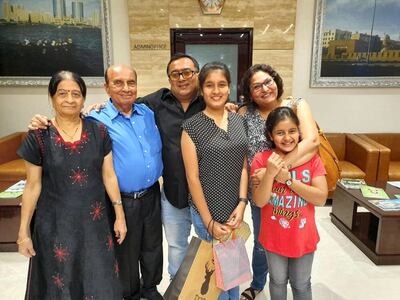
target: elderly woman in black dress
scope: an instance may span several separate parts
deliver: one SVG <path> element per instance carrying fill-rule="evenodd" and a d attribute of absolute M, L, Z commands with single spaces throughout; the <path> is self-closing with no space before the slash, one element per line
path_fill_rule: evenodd
<path fill-rule="evenodd" d="M 119 243 L 123 242 L 127 230 L 116 176 L 113 168 L 110 138 L 104 125 L 80 117 L 86 93 L 85 83 L 78 74 L 67 71 L 60 71 L 53 75 L 48 86 L 48 90 L 55 113 L 48 129 L 31 131 L 17 152 L 25 161 L 27 172 L 27 180 L 22 200 L 21 223 L 17 242 L 20 253 L 31 259 L 29 269 L 26 299 L 102 299 L 106 300 L 122 298 L 118 277 L 119 267 L 114 255 L 114 239 Z M 112 202 L 116 217 L 114 227 L 115 235 L 111 231 L 107 209 L 105 189 Z M 32 235 L 30 229 L 30 223 L 36 206 L 36 212 Z"/>

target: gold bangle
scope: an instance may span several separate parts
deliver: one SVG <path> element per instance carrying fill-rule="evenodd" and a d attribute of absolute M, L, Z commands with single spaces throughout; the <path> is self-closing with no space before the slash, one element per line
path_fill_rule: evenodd
<path fill-rule="evenodd" d="M 114 206 L 118 205 L 122 205 L 122 200 L 121 199 L 117 201 L 111 201 L 112 205 Z"/>
<path fill-rule="evenodd" d="M 21 240 L 18 239 L 16 242 L 17 245 L 20 245 L 29 240 L 31 239 L 28 237 L 27 237 Z"/>

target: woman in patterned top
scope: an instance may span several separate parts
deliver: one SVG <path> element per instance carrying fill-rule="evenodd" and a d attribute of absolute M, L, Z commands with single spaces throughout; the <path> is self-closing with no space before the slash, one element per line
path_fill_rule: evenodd
<path fill-rule="evenodd" d="M 284 157 L 285 164 L 290 167 L 296 167 L 303 164 L 311 159 L 317 152 L 319 143 L 318 136 L 318 132 L 308 104 L 304 99 L 290 97 L 286 99 L 282 99 L 283 89 L 283 82 L 281 77 L 271 66 L 264 64 L 256 64 L 247 70 L 242 79 L 241 87 L 244 98 L 244 106 L 239 109 L 239 113 L 244 117 L 248 130 L 249 145 L 247 155 L 249 167 L 256 153 L 271 149 L 271 142 L 265 137 L 265 122 L 270 112 L 277 107 L 282 106 L 289 106 L 295 111 L 300 121 L 300 130 L 302 134 L 302 139 L 294 150 Z M 251 210 L 253 222 L 254 245 L 252 262 L 253 274 L 253 280 L 250 286 L 241 295 L 241 300 L 253 300 L 264 288 L 268 271 L 267 259 L 263 248 L 258 240 L 260 221 L 260 209 L 251 200 L 251 187 L 249 183 L 249 192 L 248 196 L 251 203 Z M 255 183 L 259 182 L 266 169 L 260 169 L 251 177 L 251 181 Z"/>
<path fill-rule="evenodd" d="M 28 281 L 25 299 L 55 299 L 76 300 L 91 299 L 118 300 L 122 298 L 118 274 L 119 269 L 114 252 L 114 240 L 109 221 L 104 187 L 113 204 L 116 217 L 114 228 L 116 239 L 120 245 L 123 241 L 127 231 L 118 184 L 112 163 L 111 140 L 104 125 L 88 120 L 83 120 L 80 116 L 86 94 L 86 85 L 78 74 L 67 71 L 60 71 L 52 76 L 48 88 L 55 114 L 48 129 L 30 131 L 18 151 L 18 155 L 24 159 L 27 171 L 27 180 L 22 199 L 21 222 L 17 243 L 21 254 L 30 258 Z M 36 206 L 32 238 L 30 231 L 30 224 Z"/>
<path fill-rule="evenodd" d="M 201 70 L 199 76 L 199 82 L 206 106 L 204 110 L 186 121 L 183 125 L 182 142 L 182 152 L 190 194 L 189 201 L 194 227 L 199 237 L 204 240 L 219 239 L 230 233 L 233 228 L 237 228 L 241 223 L 247 201 L 247 184 L 248 180 L 246 155 L 247 147 L 247 140 L 246 131 L 243 119 L 240 115 L 226 111 L 224 107 L 228 99 L 230 90 L 230 74 L 227 66 L 219 62 L 214 62 L 205 65 Z M 221 293 L 219 299 L 228 299 L 237 300 L 239 296 L 239 288 L 235 287 L 228 291 Z"/>

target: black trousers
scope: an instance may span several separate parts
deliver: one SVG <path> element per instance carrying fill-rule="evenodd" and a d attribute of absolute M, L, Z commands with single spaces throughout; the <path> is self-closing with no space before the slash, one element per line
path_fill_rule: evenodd
<path fill-rule="evenodd" d="M 138 199 L 134 199 L 122 198 L 127 226 L 127 235 L 123 243 L 116 246 L 116 253 L 119 264 L 120 273 L 119 274 L 123 289 L 123 295 L 124 299 L 135 300 L 140 300 L 140 272 L 143 280 L 143 289 L 149 291 L 154 290 L 161 281 L 162 277 L 163 260 L 162 239 L 161 205 L 160 200 L 160 189 L 159 184 L 157 181 L 148 193 Z"/>

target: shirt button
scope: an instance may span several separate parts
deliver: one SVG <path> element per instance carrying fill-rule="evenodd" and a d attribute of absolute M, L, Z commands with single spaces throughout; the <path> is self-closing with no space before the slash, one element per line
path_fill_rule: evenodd
<path fill-rule="evenodd" d="M 138 137 L 141 138 L 140 134 Z"/>
<path fill-rule="evenodd" d="M 135 124 L 134 120 L 132 123 L 133 124 Z"/>
<path fill-rule="evenodd" d="M 144 153 L 147 153 L 147 150 L 144 150 Z"/>
<path fill-rule="evenodd" d="M 150 179 L 148 179 L 147 182 L 150 182 Z"/>
<path fill-rule="evenodd" d="M 150 165 L 147 165 L 147 168 L 150 168 Z"/>

